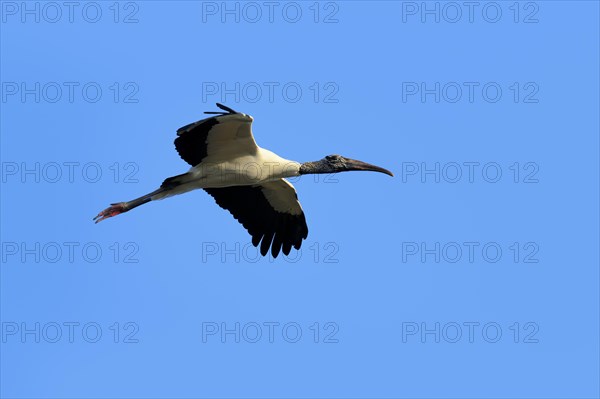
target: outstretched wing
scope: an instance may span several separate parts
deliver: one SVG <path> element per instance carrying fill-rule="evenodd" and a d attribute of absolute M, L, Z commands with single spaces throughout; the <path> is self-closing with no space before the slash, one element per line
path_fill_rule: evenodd
<path fill-rule="evenodd" d="M 275 259 L 281 250 L 288 256 L 292 246 L 296 249 L 300 249 L 303 239 L 307 239 L 308 231 L 305 216 L 294 188 L 289 182 L 284 179 L 280 179 L 252 186 L 236 186 L 221 188 L 208 188 L 204 190 L 213 197 L 219 206 L 229 211 L 246 229 L 252 237 L 252 244 L 256 247 L 260 244 L 260 252 L 264 257 L 268 252 L 270 246 L 272 255 Z"/>
<path fill-rule="evenodd" d="M 177 130 L 177 137 L 174 142 L 177 150 L 182 159 L 193 166 L 200 164 L 204 159 L 212 155 L 225 154 L 232 156 L 250 154 L 254 154 L 258 148 L 251 131 L 252 117 L 235 111 L 217 102 L 217 106 L 228 112 L 205 112 L 209 114 L 218 114 L 218 116 L 210 117 L 184 126 Z"/>

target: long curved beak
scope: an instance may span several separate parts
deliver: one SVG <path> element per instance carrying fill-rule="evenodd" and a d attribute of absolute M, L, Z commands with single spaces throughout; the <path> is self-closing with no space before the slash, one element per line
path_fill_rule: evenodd
<path fill-rule="evenodd" d="M 346 157 L 346 171 L 370 171 L 382 173 L 386 174 L 393 177 L 393 173 L 386 169 L 381 167 L 364 162 L 358 160 L 348 159 Z"/>

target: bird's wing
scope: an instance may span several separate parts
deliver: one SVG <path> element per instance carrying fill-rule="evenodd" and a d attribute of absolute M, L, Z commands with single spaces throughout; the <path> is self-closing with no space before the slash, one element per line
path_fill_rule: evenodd
<path fill-rule="evenodd" d="M 182 159 L 194 167 L 211 155 L 226 154 L 230 156 L 254 154 L 258 148 L 251 131 L 252 117 L 235 111 L 218 103 L 218 107 L 229 112 L 212 112 L 219 115 L 197 121 L 177 129 L 177 137 L 174 142 L 177 150 Z"/>
<path fill-rule="evenodd" d="M 260 251 L 264 257 L 268 252 L 270 247 L 274 259 L 282 249 L 284 254 L 288 255 L 292 247 L 300 249 L 303 239 L 307 238 L 308 232 L 305 216 L 294 188 L 285 178 L 251 186 L 236 186 L 221 188 L 208 188 L 204 190 L 211 195 L 219 206 L 229 211 L 246 229 L 252 237 L 252 245 L 257 246 L 261 242 Z"/>

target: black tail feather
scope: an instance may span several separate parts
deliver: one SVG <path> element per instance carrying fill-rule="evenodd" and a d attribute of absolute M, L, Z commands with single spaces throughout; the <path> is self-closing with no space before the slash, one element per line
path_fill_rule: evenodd
<path fill-rule="evenodd" d="M 225 115 L 230 114 L 234 114 L 238 113 L 238 112 L 220 103 L 216 103 L 217 107 L 227 112 L 213 111 L 206 111 L 203 113 L 208 114 Z"/>

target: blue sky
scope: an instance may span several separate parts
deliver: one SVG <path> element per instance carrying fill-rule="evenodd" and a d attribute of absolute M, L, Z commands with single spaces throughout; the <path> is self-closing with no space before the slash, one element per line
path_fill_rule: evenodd
<path fill-rule="evenodd" d="M 1 2 L 1 157 L 2 163 L 0 396 L 9 398 L 318 397 L 599 397 L 598 187 L 599 31 L 597 2 L 409 2 L 154 2 Z M 310 230 L 301 251 L 275 259 L 259 257 L 245 230 L 202 191 L 149 204 L 95 226 L 90 219 L 112 202 L 128 200 L 156 189 L 163 179 L 189 169 L 172 147 L 176 129 L 215 109 L 216 101 L 253 116 L 256 142 L 286 158 L 304 162 L 337 153 L 386 167 L 396 176 L 360 173 L 294 179 Z"/>

